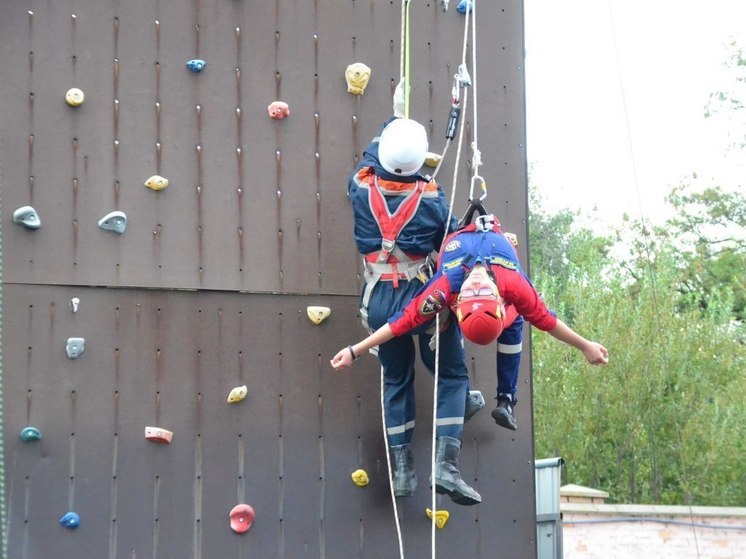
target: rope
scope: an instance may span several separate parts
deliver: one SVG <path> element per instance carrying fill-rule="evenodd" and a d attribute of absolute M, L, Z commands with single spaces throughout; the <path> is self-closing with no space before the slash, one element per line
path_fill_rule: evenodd
<path fill-rule="evenodd" d="M 411 0 L 403 0 L 406 6 L 405 15 L 405 28 L 404 59 L 404 85 L 404 99 L 405 103 L 404 112 L 404 117 L 409 119 L 410 94 L 409 96 L 410 88 L 410 22 L 409 9 L 411 4 Z"/>
<path fill-rule="evenodd" d="M 399 547 L 400 559 L 404 559 L 403 542 L 400 523 L 393 484 L 393 478 L 390 454 L 389 450 L 385 410 L 384 383 L 384 378 L 385 372 L 383 366 L 380 367 L 380 396 L 381 412 L 383 431 L 383 438 L 386 450 L 386 458 L 392 506 L 394 515 Z"/>
<path fill-rule="evenodd" d="M 0 530 L 2 558 L 8 557 L 8 528 L 9 520 L 7 514 L 5 492 L 5 470 L 4 466 L 5 462 L 4 443 L 3 431 L 0 430 Z M 0 339 L 2 339 L 2 267 L 2 232 L 0 228 Z M 3 425 L 3 397 L 2 374 L 2 344 L 0 344 L 0 425 Z M 0 185 L 2 184 L 2 168 L 0 164 Z M 2 146 L 0 146 L 0 156 L 2 155 Z M 2 158 L 0 157 L 1 164 Z"/>
<path fill-rule="evenodd" d="M 431 477 L 432 481 L 431 494 L 431 508 L 432 512 L 431 533 L 431 558 L 436 559 L 436 536 L 435 532 L 436 508 L 435 474 L 436 464 L 437 412 L 440 345 L 440 314 L 437 313 L 435 323 L 435 361 L 433 399 L 433 413 L 431 445 Z M 441 248 L 448 235 L 448 225 L 452 219 L 457 183 L 465 126 L 465 119 L 461 119 L 458 146 L 455 163 L 447 221 Z M 466 56 L 468 40 L 468 29 L 469 13 L 474 21 L 474 6 L 472 2 L 472 9 L 467 11 L 467 16 L 465 21 L 461 69 L 466 69 Z M 464 88 L 463 108 L 466 109 L 468 98 L 468 89 Z M 444 158 L 442 158 L 435 171 L 438 171 Z M 450 142 L 450 138 L 446 144 L 446 149 Z M 458 86 L 463 88 L 463 82 Z"/>
<path fill-rule="evenodd" d="M 611 28 L 611 32 L 622 104 L 625 120 L 627 140 L 631 161 L 633 177 L 638 204 L 643 235 L 643 241 L 646 257 L 647 266 L 650 277 L 654 311 L 658 327 L 657 334 L 661 338 L 663 329 L 660 322 L 660 313 L 657 301 L 656 274 L 652 264 L 648 230 L 642 206 L 635 154 L 634 153 L 627 106 L 617 40 L 614 14 L 612 5 L 609 0 L 608 5 Z M 701 557 L 700 548 L 691 504 L 689 504 L 690 522 L 697 558 Z M 676 431 L 677 437 L 681 440 L 681 431 L 677 424 Z M 685 478 L 684 482 L 688 489 L 688 480 Z"/>

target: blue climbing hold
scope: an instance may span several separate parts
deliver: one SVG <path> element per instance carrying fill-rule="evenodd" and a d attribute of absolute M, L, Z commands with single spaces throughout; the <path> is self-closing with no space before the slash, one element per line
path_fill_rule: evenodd
<path fill-rule="evenodd" d="M 205 68 L 206 64 L 205 60 L 197 59 L 192 59 L 187 61 L 186 65 L 192 72 L 197 73 L 201 72 Z"/>
<path fill-rule="evenodd" d="M 62 526 L 69 529 L 75 529 L 79 526 L 80 522 L 80 518 L 78 514 L 74 512 L 68 512 L 61 517 L 59 521 Z"/>
<path fill-rule="evenodd" d="M 472 11 L 473 9 L 473 4 L 472 0 L 461 0 L 457 6 L 457 10 L 459 13 L 466 14 L 468 9 L 468 11 Z"/>
<path fill-rule="evenodd" d="M 40 430 L 32 426 L 28 426 L 21 430 L 19 437 L 25 442 L 41 440 L 42 436 Z"/>

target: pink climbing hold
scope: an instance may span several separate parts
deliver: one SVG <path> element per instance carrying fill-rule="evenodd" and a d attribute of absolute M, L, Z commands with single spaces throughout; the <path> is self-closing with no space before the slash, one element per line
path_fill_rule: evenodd
<path fill-rule="evenodd" d="M 275 119 L 282 119 L 290 115 L 289 107 L 287 103 L 280 101 L 275 101 L 268 106 L 268 111 L 270 118 Z"/>
<path fill-rule="evenodd" d="M 156 442 L 164 444 L 168 444 L 172 441 L 173 433 L 165 429 L 159 427 L 147 426 L 145 429 L 145 435 L 146 439 Z"/>

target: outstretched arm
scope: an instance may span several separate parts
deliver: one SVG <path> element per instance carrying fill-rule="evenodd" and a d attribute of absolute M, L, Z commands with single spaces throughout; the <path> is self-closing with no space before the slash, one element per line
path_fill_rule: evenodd
<path fill-rule="evenodd" d="M 354 360 L 363 353 L 376 346 L 391 340 L 394 336 L 388 323 L 376 331 L 363 340 L 350 346 L 346 347 L 338 352 L 330 362 L 333 368 L 337 370 L 351 365 Z"/>
<path fill-rule="evenodd" d="M 590 341 L 581 336 L 561 320 L 557 319 L 557 323 L 555 327 L 547 332 L 560 341 L 565 343 L 581 351 L 589 363 L 596 365 L 603 365 L 608 363 L 608 350 L 602 345 L 596 342 Z"/>

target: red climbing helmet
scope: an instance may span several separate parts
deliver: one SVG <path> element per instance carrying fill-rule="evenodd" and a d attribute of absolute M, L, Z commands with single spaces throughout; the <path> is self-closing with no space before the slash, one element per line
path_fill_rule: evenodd
<path fill-rule="evenodd" d="M 485 276 L 486 282 L 482 282 L 475 285 L 466 279 L 458 296 L 456 314 L 464 336 L 469 340 L 480 345 L 486 345 L 495 341 L 503 331 L 504 321 L 504 311 L 501 298 L 493 281 Z"/>
<path fill-rule="evenodd" d="M 422 166 L 427 155 L 428 147 L 427 133 L 424 127 L 416 121 L 409 119 L 402 118 L 391 121 L 384 129 L 379 140 L 379 160 L 384 169 L 391 173 L 401 176 L 410 176 L 415 174 Z"/>

